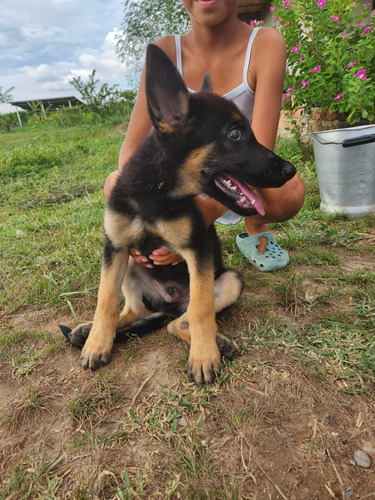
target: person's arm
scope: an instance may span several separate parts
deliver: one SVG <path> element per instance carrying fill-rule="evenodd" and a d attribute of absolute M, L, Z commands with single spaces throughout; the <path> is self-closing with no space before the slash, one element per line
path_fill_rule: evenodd
<path fill-rule="evenodd" d="M 283 36 L 273 28 L 262 28 L 255 39 L 253 47 L 254 52 L 250 63 L 249 80 L 250 87 L 255 88 L 255 97 L 252 122 L 251 126 L 255 136 L 259 143 L 273 151 L 275 145 L 281 108 L 281 103 L 286 67 L 286 46 Z M 264 231 L 264 226 L 269 222 L 279 222 L 291 219 L 300 209 L 304 201 L 304 187 L 301 177 L 297 174 L 280 188 L 256 188 L 257 192 L 261 197 L 266 213 L 265 217 L 258 215 L 244 219 L 249 234 Z"/>
<path fill-rule="evenodd" d="M 139 89 L 137 97 L 131 116 L 125 138 L 120 149 L 118 161 L 118 170 L 114 171 L 107 177 L 104 188 L 105 199 L 108 200 L 114 185 L 119 174 L 142 141 L 151 130 L 151 122 L 148 114 L 145 90 L 145 70 L 143 70 L 141 77 Z"/>
<path fill-rule="evenodd" d="M 251 86 L 255 84 L 255 98 L 252 121 L 252 129 L 258 142 L 271 150 L 274 149 L 277 133 L 280 115 L 282 94 L 284 82 L 286 66 L 286 45 L 283 37 L 277 30 L 270 28 L 262 28 L 255 39 L 252 59 L 250 67 L 250 82 Z"/>

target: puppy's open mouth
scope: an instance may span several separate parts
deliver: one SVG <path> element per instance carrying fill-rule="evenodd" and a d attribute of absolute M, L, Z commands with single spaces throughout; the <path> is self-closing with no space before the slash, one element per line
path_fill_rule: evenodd
<path fill-rule="evenodd" d="M 243 208 L 253 208 L 261 215 L 265 215 L 265 211 L 262 203 L 259 197 L 247 186 L 228 174 L 220 174 L 214 179 L 217 187 L 223 191 L 227 195 L 234 199 L 239 206 Z"/>

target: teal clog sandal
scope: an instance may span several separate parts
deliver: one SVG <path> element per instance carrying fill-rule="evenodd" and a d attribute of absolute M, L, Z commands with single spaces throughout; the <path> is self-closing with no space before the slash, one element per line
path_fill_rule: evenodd
<path fill-rule="evenodd" d="M 269 272 L 284 268 L 289 262 L 289 257 L 287 252 L 279 246 L 271 232 L 265 232 L 256 235 L 250 236 L 246 233 L 240 233 L 236 238 L 236 242 L 238 247 L 243 254 L 256 269 L 263 272 Z M 267 240 L 266 253 L 259 253 L 258 248 L 260 244 L 260 238 L 264 236 Z"/>

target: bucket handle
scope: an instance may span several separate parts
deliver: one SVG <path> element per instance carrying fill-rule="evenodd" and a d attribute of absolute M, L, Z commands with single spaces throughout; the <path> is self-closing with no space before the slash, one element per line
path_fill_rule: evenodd
<path fill-rule="evenodd" d="M 370 143 L 375 142 L 375 134 L 368 134 L 370 135 L 365 135 L 354 138 L 349 139 L 345 139 L 342 143 L 342 145 L 344 148 L 367 144 Z"/>
<path fill-rule="evenodd" d="M 306 126 L 307 132 L 318 142 L 323 145 L 341 145 L 345 148 L 372 143 L 375 142 L 375 134 L 370 134 L 357 137 L 349 139 L 346 139 L 342 142 L 334 142 L 336 141 L 328 142 L 324 142 Z"/>

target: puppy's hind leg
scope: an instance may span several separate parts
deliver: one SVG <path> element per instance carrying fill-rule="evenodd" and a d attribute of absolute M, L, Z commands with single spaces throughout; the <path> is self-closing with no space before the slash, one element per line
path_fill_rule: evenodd
<path fill-rule="evenodd" d="M 69 340 L 74 346 L 83 347 L 88 337 L 92 327 L 93 323 L 92 321 L 86 323 L 80 324 L 73 329 L 68 335 Z"/>
<path fill-rule="evenodd" d="M 132 258 L 130 256 L 129 264 L 122 286 L 122 291 L 125 298 L 125 305 L 120 315 L 117 328 L 122 328 L 127 325 L 128 325 L 136 320 L 146 314 L 146 309 L 143 300 L 143 284 L 141 280 L 136 278 L 138 277 L 132 273 L 132 269 L 135 264 Z"/>
<path fill-rule="evenodd" d="M 214 286 L 215 300 L 215 312 L 219 313 L 235 304 L 239 299 L 243 290 L 243 282 L 242 278 L 240 274 L 233 270 L 226 270 L 219 276 L 215 280 Z"/>

